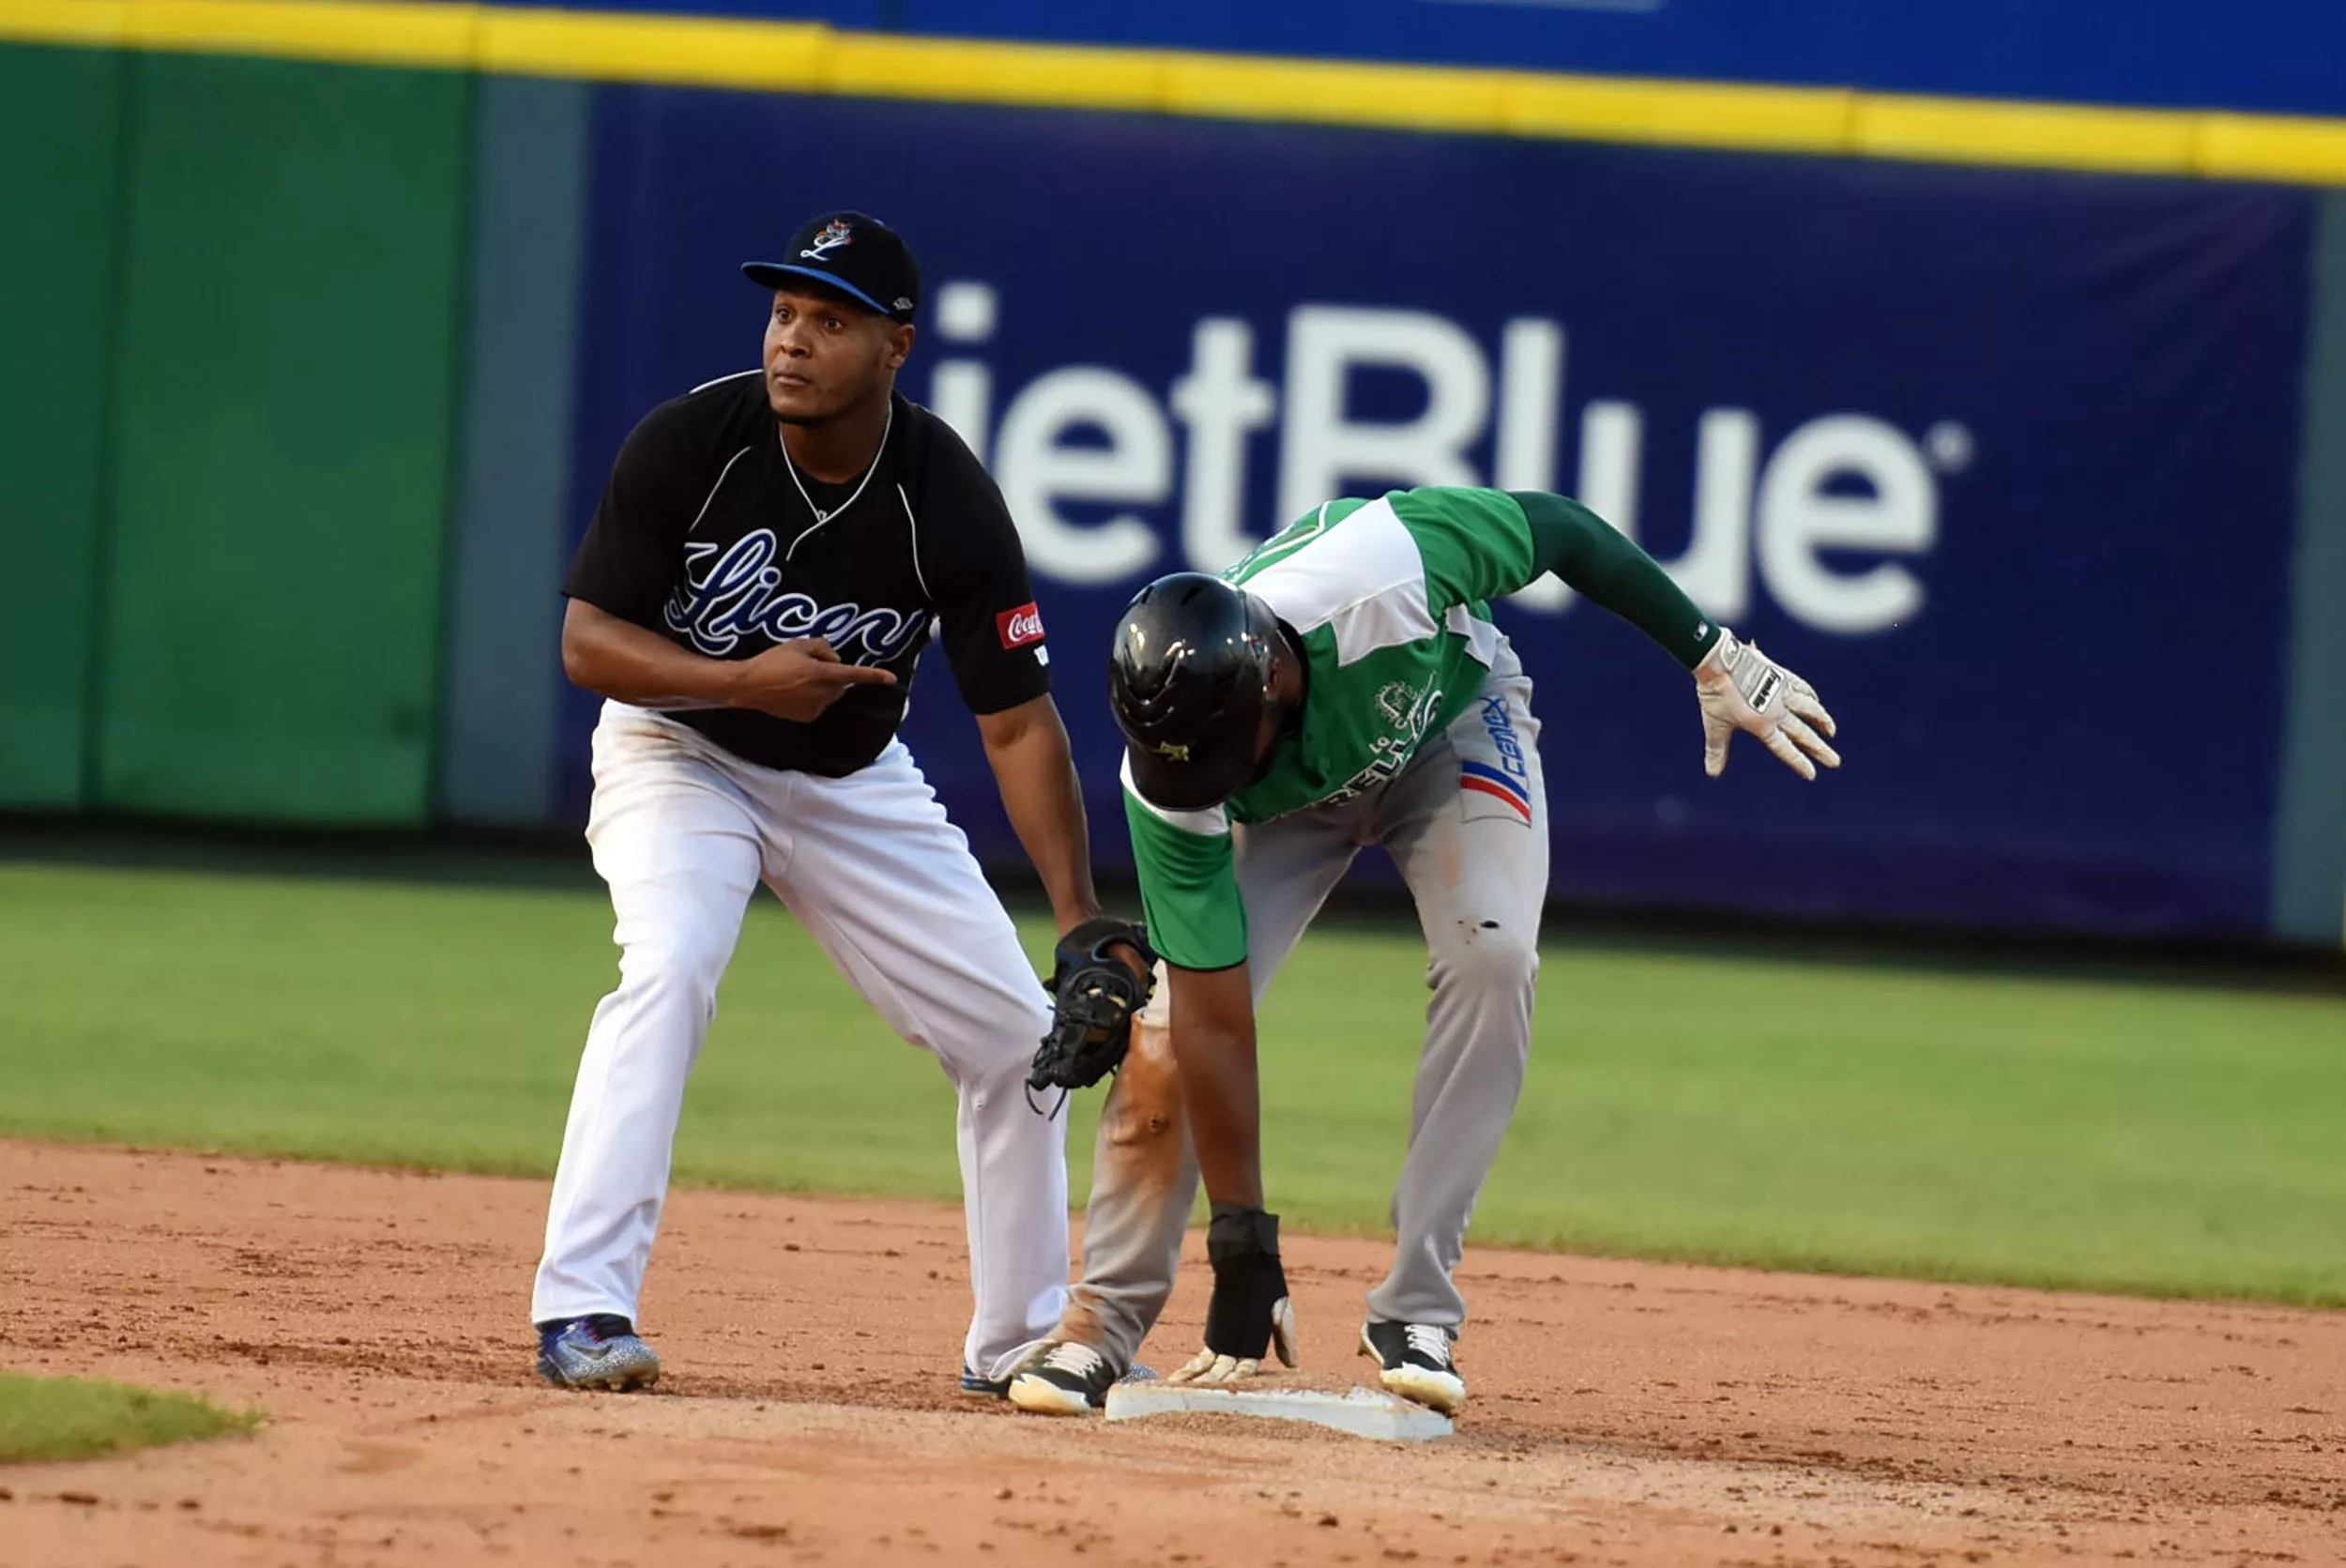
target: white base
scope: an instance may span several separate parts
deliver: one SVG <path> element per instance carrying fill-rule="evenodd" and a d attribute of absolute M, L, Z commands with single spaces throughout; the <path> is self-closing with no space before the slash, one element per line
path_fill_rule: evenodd
<path fill-rule="evenodd" d="M 1381 1392 L 1356 1387 L 1345 1394 L 1302 1390 L 1200 1388 L 1156 1383 L 1118 1383 L 1107 1392 L 1104 1419 L 1118 1421 L 1169 1414 L 1244 1415 L 1312 1423 L 1353 1435 L 1387 1440 L 1424 1441 L 1451 1436 L 1455 1428 L 1450 1417 Z"/>

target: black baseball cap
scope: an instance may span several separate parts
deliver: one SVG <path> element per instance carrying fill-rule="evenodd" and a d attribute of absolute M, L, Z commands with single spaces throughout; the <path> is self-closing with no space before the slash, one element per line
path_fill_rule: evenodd
<path fill-rule="evenodd" d="M 918 266 L 907 245 L 894 230 L 869 215 L 849 209 L 820 214 L 800 226 L 781 260 L 742 263 L 741 272 L 763 288 L 783 289 L 801 280 L 816 282 L 900 324 L 913 322 L 922 294 Z"/>

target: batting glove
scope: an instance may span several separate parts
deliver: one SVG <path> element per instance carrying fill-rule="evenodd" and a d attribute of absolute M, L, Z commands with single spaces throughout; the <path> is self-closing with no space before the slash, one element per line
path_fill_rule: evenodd
<path fill-rule="evenodd" d="M 1295 1317 L 1277 1251 L 1277 1218 L 1262 1210 L 1216 1203 L 1209 1231 L 1208 1252 L 1216 1277 L 1206 1325 L 1205 1348 L 1167 1378 L 1171 1383 L 1234 1384 L 1254 1377 L 1272 1349 L 1289 1367 L 1296 1366 Z"/>
<path fill-rule="evenodd" d="M 1837 769 L 1841 757 L 1826 740 L 1836 734 L 1836 725 L 1807 682 L 1722 628 L 1721 637 L 1694 671 L 1705 734 L 1705 771 L 1715 778 L 1725 770 L 1730 736 L 1737 728 L 1755 735 L 1780 760 L 1807 781 L 1817 778 L 1815 761 Z"/>

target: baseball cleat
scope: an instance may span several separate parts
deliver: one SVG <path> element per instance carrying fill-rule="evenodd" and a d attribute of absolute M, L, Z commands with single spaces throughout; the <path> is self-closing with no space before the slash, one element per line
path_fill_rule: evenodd
<path fill-rule="evenodd" d="M 1008 1399 L 1021 1409 L 1047 1415 L 1083 1415 L 1104 1403 L 1107 1390 L 1118 1381 L 1120 1374 L 1104 1354 L 1089 1346 L 1071 1341 L 1048 1344 L 1022 1365 L 1008 1386 Z"/>
<path fill-rule="evenodd" d="M 636 1334 L 630 1319 L 617 1315 L 600 1314 L 585 1317 L 560 1320 L 540 1325 L 539 1372 L 550 1384 L 570 1389 L 620 1392 L 651 1387 L 661 1376 L 661 1362 L 652 1347 Z"/>
<path fill-rule="evenodd" d="M 1467 1388 L 1451 1357 L 1455 1331 L 1441 1326 L 1369 1320 L 1363 1323 L 1359 1352 L 1380 1362 L 1380 1382 L 1389 1391 L 1447 1415 L 1455 1414 L 1466 1402 Z"/>
<path fill-rule="evenodd" d="M 960 1373 L 959 1391 L 961 1394 L 978 1398 L 1002 1399 L 1008 1396 L 1010 1379 L 990 1379 L 965 1366 Z"/>

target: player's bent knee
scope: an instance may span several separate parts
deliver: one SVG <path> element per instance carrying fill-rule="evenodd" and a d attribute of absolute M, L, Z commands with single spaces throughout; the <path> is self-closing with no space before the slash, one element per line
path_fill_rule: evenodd
<path fill-rule="evenodd" d="M 712 1009 L 725 965 L 725 954 L 672 943 L 641 943 L 628 948 L 621 960 L 621 990 L 675 997 L 704 1009 Z"/>
<path fill-rule="evenodd" d="M 1515 930 L 1495 919 L 1469 918 L 1455 921 L 1455 928 L 1433 946 L 1427 983 L 1436 989 L 1455 985 L 1495 990 L 1524 989 L 1532 986 L 1540 966 L 1534 932 Z"/>
<path fill-rule="evenodd" d="M 1134 1149 L 1170 1142 L 1181 1136 L 1182 1119 L 1178 1099 L 1170 1095 L 1132 1095 L 1122 1097 L 1106 1120 L 1107 1142 L 1118 1148 Z"/>
<path fill-rule="evenodd" d="M 1104 1130 L 1111 1145 L 1133 1148 L 1179 1140 L 1183 1134 L 1181 1090 L 1167 1024 L 1143 1013 L 1132 1030 L 1131 1042 L 1105 1112 Z"/>
<path fill-rule="evenodd" d="M 938 1043 L 939 1054 L 952 1064 L 952 1071 L 986 1086 L 1024 1084 L 1049 1026 L 1048 1010 L 1016 1005 L 989 1017 L 983 1027 L 964 1026 L 947 1032 Z"/>

